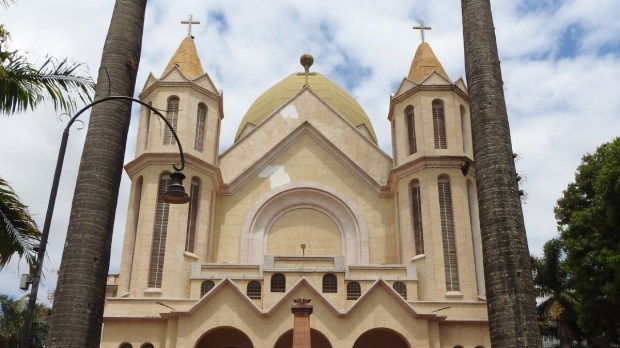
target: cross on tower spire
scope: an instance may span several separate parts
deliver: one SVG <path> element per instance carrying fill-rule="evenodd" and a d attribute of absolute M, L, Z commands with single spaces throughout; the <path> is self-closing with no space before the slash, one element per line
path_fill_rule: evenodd
<path fill-rule="evenodd" d="M 419 25 L 412 28 L 415 30 L 420 30 L 422 42 L 425 42 L 424 30 L 429 30 L 433 29 L 429 26 L 425 26 L 425 24 L 423 20 L 420 20 Z"/>
<path fill-rule="evenodd" d="M 200 24 L 200 22 L 198 21 L 194 21 L 193 19 L 193 15 L 190 14 L 188 20 L 184 20 L 180 22 L 183 24 L 187 24 L 188 26 L 187 36 L 190 37 L 192 37 L 192 24 Z"/>

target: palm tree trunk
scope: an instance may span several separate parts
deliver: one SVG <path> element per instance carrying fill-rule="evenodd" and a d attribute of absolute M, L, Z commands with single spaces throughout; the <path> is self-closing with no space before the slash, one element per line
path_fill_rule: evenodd
<path fill-rule="evenodd" d="M 537 315 L 530 260 L 516 175 L 498 54 L 491 11 L 490 0 L 462 0 L 462 10 L 466 74 L 469 87 L 474 152 L 479 203 L 480 223 L 482 239 L 490 332 L 492 347 L 541 347 L 541 339 L 537 323 Z"/>
<path fill-rule="evenodd" d="M 131 112 L 131 103 L 127 101 L 111 101 L 99 104 L 92 109 L 89 126 L 79 170 L 65 246 L 55 293 L 47 347 L 99 347 L 107 276 L 108 271 L 113 227 Z M 104 46 L 96 91 L 95 99 L 111 95 L 133 96 L 140 57 L 146 0 L 117 0 Z"/>

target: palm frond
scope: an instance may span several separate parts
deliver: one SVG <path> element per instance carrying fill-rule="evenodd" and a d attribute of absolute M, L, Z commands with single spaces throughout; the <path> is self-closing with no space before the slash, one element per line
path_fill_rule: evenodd
<path fill-rule="evenodd" d="M 20 56 L 17 52 L 11 52 L 0 66 L 0 111 L 9 115 L 36 108 L 41 102 L 51 101 L 56 111 L 61 110 L 72 114 L 76 108 L 72 92 L 83 102 L 88 102 L 92 100 L 91 96 L 94 90 L 94 83 L 91 78 L 79 75 L 77 70 L 84 65 L 70 62 L 66 59 L 60 60 L 49 56 L 39 68 L 33 67 L 24 56 Z"/>
<path fill-rule="evenodd" d="M 34 221 L 28 212 L 27 208 L 24 204 L 20 202 L 16 194 L 4 179 L 0 178 L 0 268 L 7 264 L 13 255 L 17 253 L 19 257 L 25 256 L 29 264 L 33 265 L 36 258 L 36 254 L 34 250 L 35 246 L 40 238 L 40 233 Z"/>

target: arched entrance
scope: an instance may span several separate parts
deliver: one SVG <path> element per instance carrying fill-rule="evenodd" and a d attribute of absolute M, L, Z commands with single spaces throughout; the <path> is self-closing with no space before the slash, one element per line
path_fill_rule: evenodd
<path fill-rule="evenodd" d="M 254 348 L 253 344 L 246 334 L 236 328 L 228 327 L 219 327 L 209 331 L 202 336 L 194 348 Z"/>
<path fill-rule="evenodd" d="M 384 328 L 378 328 L 369 330 L 362 334 L 356 341 L 353 346 L 353 348 L 372 348 L 379 347 L 402 348 L 409 348 L 410 346 L 402 336 L 396 332 L 392 330 Z"/>
<path fill-rule="evenodd" d="M 311 328 L 311 348 L 333 348 L 329 341 L 320 331 Z M 293 330 L 291 329 L 282 334 L 276 342 L 273 348 L 288 348 L 292 347 L 293 339 Z"/>

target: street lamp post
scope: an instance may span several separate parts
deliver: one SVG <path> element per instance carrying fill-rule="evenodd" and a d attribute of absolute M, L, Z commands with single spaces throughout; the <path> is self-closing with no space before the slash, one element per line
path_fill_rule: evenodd
<path fill-rule="evenodd" d="M 27 348 L 29 343 L 31 327 L 35 309 L 41 275 L 52 217 L 54 209 L 60 177 L 64 161 L 70 128 L 76 120 L 81 114 L 95 105 L 104 102 L 114 100 L 127 100 L 138 103 L 149 109 L 162 119 L 171 132 L 175 139 L 178 146 L 180 158 L 180 166 L 173 164 L 174 172 L 170 175 L 172 182 L 169 189 L 164 196 L 164 201 L 173 204 L 183 204 L 189 202 L 190 198 L 181 184 L 185 176 L 182 172 L 185 165 L 185 161 L 184 154 L 181 143 L 173 127 L 162 113 L 150 105 L 143 102 L 138 99 L 126 96 L 109 96 L 95 101 L 87 105 L 76 113 L 69 121 L 63 132 L 60 148 L 45 219 L 33 275 L 29 282 L 32 286 L 22 334 L 22 347 Z"/>

